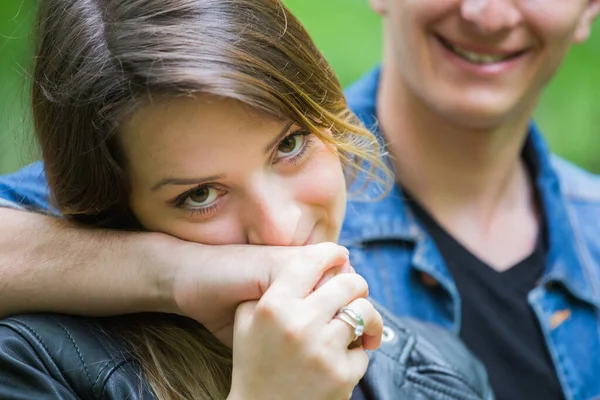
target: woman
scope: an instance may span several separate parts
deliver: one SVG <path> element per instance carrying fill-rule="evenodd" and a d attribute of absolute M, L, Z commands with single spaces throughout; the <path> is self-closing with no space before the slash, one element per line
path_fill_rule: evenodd
<path fill-rule="evenodd" d="M 361 172 L 386 182 L 374 169 L 385 171 L 377 157 L 377 143 L 369 132 L 358 125 L 346 106 L 338 81 L 297 20 L 276 0 L 48 0 L 40 2 L 32 104 L 36 131 L 54 201 L 64 216 L 94 227 L 162 232 L 185 240 L 209 244 L 309 245 L 337 240 L 344 214 L 345 180 Z M 365 351 L 378 348 L 382 335 L 382 317 L 366 298 L 367 285 L 357 274 L 341 273 L 318 285 L 323 270 L 287 269 L 280 274 L 259 302 L 243 303 L 237 310 L 235 327 L 232 352 L 198 323 L 178 316 L 147 314 L 100 320 L 47 315 L 10 318 L 1 322 L 0 397 L 4 399 L 33 398 L 252 399 L 282 398 L 345 399 L 365 374 L 369 360 Z M 449 333 L 409 321 L 396 321 L 386 316 L 388 347 L 373 354 L 369 373 L 353 396 L 386 399 L 402 394 L 412 398 L 443 397 L 457 399 L 492 398 L 482 369 Z M 340 270 L 347 269 L 347 254 L 339 253 Z"/>

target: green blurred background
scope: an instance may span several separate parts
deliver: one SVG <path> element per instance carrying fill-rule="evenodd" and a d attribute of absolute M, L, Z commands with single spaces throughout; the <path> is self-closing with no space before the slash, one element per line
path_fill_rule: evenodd
<path fill-rule="evenodd" d="M 573 49 L 565 64 L 547 90 L 538 109 L 536 117 L 555 152 L 595 172 L 600 171 L 600 21 L 597 25 L 590 41 Z M 36 0 L 0 0 L 0 174 L 13 171 L 37 157 L 31 133 L 31 126 L 27 105 L 29 60 L 31 56 L 30 30 L 35 11 Z M 381 22 L 379 17 L 370 11 L 367 0 L 284 0 L 303 22 L 338 74 L 343 84 L 347 85 L 378 62 L 381 48 Z"/>

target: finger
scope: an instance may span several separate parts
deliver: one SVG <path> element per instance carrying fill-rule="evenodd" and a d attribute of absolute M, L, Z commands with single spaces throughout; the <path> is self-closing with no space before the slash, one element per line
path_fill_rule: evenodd
<path fill-rule="evenodd" d="M 359 298 L 345 306 L 363 318 L 364 328 L 362 339 L 362 347 L 367 350 L 375 350 L 380 345 L 383 328 L 383 321 L 381 315 L 367 299 Z M 329 322 L 330 334 L 340 338 L 339 343 L 343 346 L 347 347 L 353 343 L 355 334 L 354 328 L 348 322 L 343 320 L 344 316 L 342 315 L 339 317 L 335 317 Z"/>
<path fill-rule="evenodd" d="M 263 297 L 272 296 L 279 298 L 303 298 L 313 291 L 314 288 L 325 272 L 331 268 L 343 266 L 348 260 L 349 254 L 347 249 L 334 243 L 321 243 L 321 244 L 302 247 L 298 247 L 293 254 L 297 258 L 289 261 L 289 265 L 282 270 L 276 277 Z"/>
<path fill-rule="evenodd" d="M 349 260 L 347 260 L 340 268 L 340 273 L 357 273 L 351 265 Z"/>
<path fill-rule="evenodd" d="M 307 299 L 309 308 L 316 310 L 321 317 L 321 320 L 325 322 L 331 320 L 338 310 L 352 301 L 357 298 L 366 298 L 368 295 L 368 284 L 360 275 L 345 273 L 333 277 L 321 287 L 313 292 Z"/>
<path fill-rule="evenodd" d="M 238 332 L 248 331 L 248 328 L 252 322 L 252 318 L 255 312 L 258 301 L 245 301 L 247 302 L 240 303 L 236 309 L 234 323 L 234 340 Z M 235 346 L 235 339 L 232 345 Z"/>
<path fill-rule="evenodd" d="M 347 260 L 343 265 L 338 267 L 334 267 L 326 271 L 321 278 L 317 284 L 314 288 L 313 291 L 321 287 L 328 281 L 333 277 L 339 274 L 344 273 L 355 273 L 355 271 Z"/>
<path fill-rule="evenodd" d="M 369 363 L 369 358 L 366 352 L 363 348 L 356 348 L 347 351 L 347 362 L 351 369 L 349 373 L 351 377 L 351 381 L 354 383 L 352 389 L 356 386 L 366 373 Z"/>

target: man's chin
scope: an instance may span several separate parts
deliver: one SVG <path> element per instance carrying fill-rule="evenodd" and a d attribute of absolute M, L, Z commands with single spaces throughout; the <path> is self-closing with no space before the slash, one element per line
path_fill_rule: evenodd
<path fill-rule="evenodd" d="M 474 131 L 479 131 L 486 132 L 495 130 L 506 125 L 508 121 L 518 118 L 518 114 L 511 112 L 512 108 L 504 104 L 493 104 L 487 103 L 483 102 L 471 102 L 446 108 L 442 112 L 446 119 L 453 125 L 457 127 Z"/>

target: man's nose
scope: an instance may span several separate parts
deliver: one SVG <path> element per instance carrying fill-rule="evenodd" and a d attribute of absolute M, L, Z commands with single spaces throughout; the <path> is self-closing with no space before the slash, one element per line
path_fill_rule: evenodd
<path fill-rule="evenodd" d="M 516 4 L 519 0 L 462 0 L 461 9 L 461 14 L 464 19 L 473 25 L 480 32 L 486 34 L 494 34 L 514 27 L 520 23 L 522 19 L 521 11 Z"/>
<path fill-rule="evenodd" d="M 254 192 L 249 200 L 249 205 L 246 217 L 247 235 L 249 244 L 280 246 L 299 245 L 302 243 L 294 243 L 294 240 L 302 240 L 296 237 L 301 215 L 301 210 L 299 205 L 294 199 L 292 195 L 282 187 L 273 186 L 269 187 L 264 186 Z"/>

